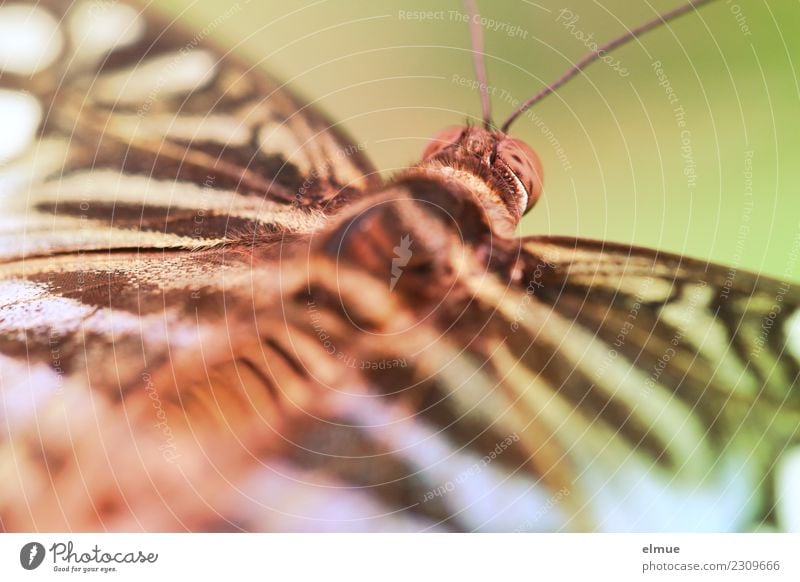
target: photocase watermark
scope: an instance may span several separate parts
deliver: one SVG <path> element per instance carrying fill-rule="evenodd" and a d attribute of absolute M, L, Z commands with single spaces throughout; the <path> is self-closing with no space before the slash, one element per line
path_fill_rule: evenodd
<path fill-rule="evenodd" d="M 752 150 L 746 150 L 743 169 L 743 191 L 744 199 L 740 224 L 737 234 L 737 240 L 734 250 L 734 255 L 720 291 L 720 299 L 725 300 L 729 299 L 734 286 L 747 238 L 750 234 L 752 215 L 754 208 L 754 194 L 753 161 L 756 153 Z M 800 230 L 795 237 L 789 250 L 787 262 L 780 279 L 777 290 L 768 311 L 762 319 L 759 331 L 749 355 L 750 358 L 757 358 L 763 351 L 775 326 L 776 321 L 784 310 L 784 300 L 793 287 L 788 281 L 794 278 L 797 264 L 800 257 Z"/>
<path fill-rule="evenodd" d="M 438 497 L 441 497 L 453 491 L 473 477 L 479 474 L 510 447 L 521 439 L 516 432 L 499 441 L 492 450 L 459 474 L 454 478 L 433 489 L 426 492 L 423 496 L 422 503 L 426 503 Z"/>
<path fill-rule="evenodd" d="M 739 27 L 740 31 L 745 36 L 752 36 L 747 19 L 741 6 L 732 0 L 726 0 L 726 5 L 728 6 L 731 13 L 734 17 Z"/>
<path fill-rule="evenodd" d="M 367 146 L 365 142 L 360 142 L 356 144 L 348 144 L 345 148 L 337 150 L 325 160 L 323 164 L 315 167 L 312 170 L 298 189 L 294 196 L 293 205 L 297 207 L 306 205 L 308 201 L 308 197 L 312 192 L 314 185 L 318 183 L 324 176 L 330 172 L 331 168 L 336 166 L 340 162 L 352 156 L 365 151 Z"/>
<path fill-rule="evenodd" d="M 385 359 L 374 361 L 365 360 L 357 358 L 340 353 L 339 359 L 345 366 L 353 369 L 370 370 L 384 370 L 396 368 L 406 368 L 408 365 L 405 358 L 391 359 Z"/>
<path fill-rule="evenodd" d="M 783 310 L 783 303 L 792 286 L 789 282 L 783 281 L 780 285 L 769 311 L 766 317 L 762 320 L 761 327 L 759 334 L 755 341 L 755 345 L 750 354 L 751 358 L 755 358 L 763 351 L 764 347 L 767 343 L 769 336 L 772 331 L 775 321 Z"/>
<path fill-rule="evenodd" d="M 686 117 L 686 112 L 664 69 L 661 60 L 656 60 L 651 65 L 657 77 L 659 84 L 664 90 L 669 102 L 673 107 L 673 113 L 676 125 L 680 132 L 680 150 L 684 166 L 683 173 L 687 180 L 687 188 L 691 191 L 695 189 L 697 184 L 697 165 L 693 153 L 692 134 L 687 124 Z"/>
<path fill-rule="evenodd" d="M 63 337 L 54 325 L 48 332 L 48 342 L 50 358 L 50 366 L 57 376 L 57 385 L 55 391 L 55 395 L 62 395 L 64 388 L 64 381 L 65 371 L 63 366 L 61 349 Z"/>
<path fill-rule="evenodd" d="M 529 36 L 529 32 L 518 25 L 503 21 L 490 18 L 477 14 L 471 15 L 457 11 L 449 11 L 450 19 L 454 21 L 467 24 L 471 22 L 479 25 L 485 29 L 492 32 L 502 32 L 509 37 L 526 40 Z"/>
<path fill-rule="evenodd" d="M 447 13 L 452 11 L 438 10 L 398 10 L 398 20 L 415 21 L 443 21 L 447 20 Z"/>
<path fill-rule="evenodd" d="M 734 283 L 743 254 L 747 239 L 750 233 L 752 215 L 754 207 L 753 192 L 753 166 L 754 150 L 746 150 L 745 154 L 743 174 L 744 182 L 744 197 L 741 217 L 739 227 L 737 233 L 737 239 L 734 249 L 734 254 L 720 292 L 720 299 L 728 299 L 729 295 Z"/>
<path fill-rule="evenodd" d="M 119 572 L 121 564 L 127 566 L 153 564 L 160 558 L 158 553 L 139 550 L 131 551 L 122 551 L 106 550 L 96 544 L 88 549 L 77 549 L 73 541 L 55 542 L 47 549 L 40 542 L 30 542 L 25 544 L 20 551 L 20 565 L 26 570 L 33 570 L 41 566 L 49 554 L 53 572 L 68 574 L 106 574 Z"/>
<path fill-rule="evenodd" d="M 784 269 L 778 289 L 766 317 L 762 319 L 761 328 L 759 334 L 755 341 L 755 345 L 751 351 L 750 357 L 755 358 L 761 353 L 768 342 L 769 337 L 774 327 L 775 321 L 783 311 L 783 307 L 786 296 L 792 289 L 792 284 L 787 281 L 794 278 L 798 259 L 800 256 L 800 231 L 795 236 L 791 247 L 787 263 Z M 795 309 L 790 306 L 790 310 Z"/>
<path fill-rule="evenodd" d="M 412 255 L 411 247 L 413 243 L 409 235 L 404 235 L 401 239 L 399 245 L 394 247 L 393 251 L 395 255 L 392 260 L 391 273 L 389 284 L 390 291 L 394 290 L 399 280 L 403 273 L 403 268 L 408 265 Z"/>
<path fill-rule="evenodd" d="M 517 24 L 513 24 L 506 21 L 494 19 L 478 14 L 471 15 L 466 13 L 455 10 L 398 10 L 398 20 L 419 22 L 430 21 L 435 21 L 456 22 L 462 24 L 467 24 L 472 23 L 477 24 L 487 30 L 495 33 L 500 32 L 510 37 L 526 40 L 529 35 L 529 31 Z"/>
<path fill-rule="evenodd" d="M 536 530 L 536 525 L 557 506 L 559 505 L 561 501 L 571 493 L 568 487 L 564 486 L 556 492 L 529 518 L 515 529 L 513 533 L 522 533 Z"/>
<path fill-rule="evenodd" d="M 669 342 L 668 346 L 663 352 L 654 365 L 651 373 L 645 382 L 644 391 L 646 395 L 650 394 L 671 360 L 677 355 L 676 347 L 679 347 L 690 325 L 696 321 L 696 314 L 699 304 L 703 301 L 705 294 L 705 290 L 708 284 L 705 280 L 698 280 L 695 285 L 691 289 L 687 304 L 680 311 L 680 319 L 675 327 L 675 331 Z"/>
<path fill-rule="evenodd" d="M 358 358 L 338 349 L 331 336 L 322 323 L 322 313 L 316 302 L 309 298 L 307 301 L 307 306 L 310 322 L 315 335 L 326 353 L 337 358 L 341 364 L 351 369 L 372 370 L 384 370 L 396 368 L 406 368 L 408 364 L 405 358 L 373 360 L 366 360 Z"/>
<path fill-rule="evenodd" d="M 114 7 L 119 4 L 119 0 L 92 0 L 89 4 L 87 12 L 90 16 L 94 16 L 99 13 L 103 13 L 108 11 Z"/>
<path fill-rule="evenodd" d="M 168 422 L 167 416 L 157 389 L 151 375 L 147 372 L 142 373 L 142 379 L 145 383 L 145 389 L 152 403 L 157 421 L 153 426 L 160 430 L 165 439 L 164 443 L 158 446 L 164 460 L 169 463 L 175 463 L 181 456 L 178 451 L 173 432 Z"/>
<path fill-rule="evenodd" d="M 204 237 L 204 226 L 206 222 L 206 217 L 211 206 L 210 202 L 216 195 L 214 191 L 215 177 L 211 175 L 207 175 L 203 181 L 201 193 L 197 201 L 192 226 L 192 236 L 198 239 Z M 196 301 L 201 299 L 201 290 L 197 289 L 192 289 L 190 293 L 190 299 Z"/>
<path fill-rule="evenodd" d="M 570 10 L 565 8 L 560 10 L 556 18 L 556 22 L 561 24 L 570 34 L 592 52 L 597 53 L 600 58 L 599 60 L 608 66 L 622 77 L 627 77 L 631 74 L 628 69 L 622 65 L 621 61 L 600 48 L 598 44 L 594 39 L 594 32 L 587 33 L 577 27 L 581 17 Z"/>
<path fill-rule="evenodd" d="M 597 370 L 598 377 L 602 378 L 613 363 L 619 356 L 619 352 L 625 345 L 629 334 L 634 328 L 646 296 L 654 283 L 654 279 L 648 275 L 643 281 L 638 290 L 633 303 L 626 316 L 625 320 L 619 329 L 609 349 Z"/>
<path fill-rule="evenodd" d="M 534 124 L 551 147 L 564 171 L 570 171 L 572 166 L 566 151 L 554 132 L 540 116 L 532 109 L 527 109 L 522 113 L 522 117 L 526 118 Z M 452 74 L 451 82 L 460 86 L 468 88 L 474 91 L 486 90 L 491 97 L 504 102 L 514 109 L 521 104 L 521 100 L 514 97 L 508 89 L 488 84 L 484 84 L 474 79 L 457 74 Z"/>
<path fill-rule="evenodd" d="M 529 310 L 536 292 L 544 286 L 543 278 L 545 273 L 555 268 L 555 264 L 549 254 L 538 260 L 533 272 L 526 286 L 524 295 L 520 301 L 515 312 L 514 318 L 510 326 L 511 331 L 515 333 L 519 330 L 520 323 L 525 317 Z"/>
<path fill-rule="evenodd" d="M 215 195 L 214 191 L 215 177 L 211 175 L 207 175 L 203 182 L 202 187 L 201 194 L 197 202 L 195 214 L 193 220 L 192 235 L 199 238 L 203 236 L 203 227 L 207 213 L 210 207 L 209 201 L 212 200 Z"/>
<path fill-rule="evenodd" d="M 182 47 L 178 51 L 176 56 L 164 67 L 154 85 L 137 111 L 137 116 L 144 117 L 150 110 L 159 97 L 165 87 L 183 64 L 186 58 L 207 38 L 226 21 L 239 12 L 253 0 L 243 0 L 232 5 L 223 12 L 196 34 Z"/>
<path fill-rule="evenodd" d="M 29 542 L 23 546 L 20 552 L 20 565 L 26 570 L 33 570 L 39 567 L 42 563 L 46 555 L 46 551 L 43 545 L 37 542 Z"/>
<path fill-rule="evenodd" d="M 92 238 L 97 232 L 96 227 L 92 225 L 89 214 L 91 209 L 92 193 L 96 181 L 92 173 L 85 178 L 86 181 L 78 201 L 78 207 L 80 211 L 77 228 L 78 234 L 74 252 L 78 263 L 82 263 L 87 248 L 93 248 Z M 62 395 L 64 390 L 64 379 L 66 375 L 64 364 L 63 344 L 64 337 L 55 325 L 48 332 L 48 345 L 50 349 L 50 363 L 58 378 L 55 394 Z M 84 289 L 86 285 L 86 269 L 77 269 L 74 275 L 75 279 L 73 284 L 76 289 Z M 48 283 L 50 288 L 55 288 L 59 286 L 58 273 L 54 272 L 48 272 Z"/>

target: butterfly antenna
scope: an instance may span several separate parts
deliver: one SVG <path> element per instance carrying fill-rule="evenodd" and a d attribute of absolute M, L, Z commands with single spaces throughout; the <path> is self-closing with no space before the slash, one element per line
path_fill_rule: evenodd
<path fill-rule="evenodd" d="M 464 8 L 469 17 L 469 26 L 471 41 L 473 52 L 473 64 L 480 91 L 482 111 L 483 127 L 488 129 L 492 126 L 491 113 L 491 107 L 484 54 L 484 47 L 483 30 L 480 21 L 478 8 L 475 0 L 464 0 Z"/>
<path fill-rule="evenodd" d="M 502 133 L 507 133 L 510 126 L 519 116 L 532 106 L 546 97 L 574 78 L 579 73 L 588 66 L 619 46 L 623 45 L 668 22 L 716 0 L 691 0 L 685 4 L 661 14 L 652 20 L 629 31 L 625 34 L 609 42 L 586 55 L 574 65 L 564 74 L 554 82 L 548 85 L 515 109 L 501 127 Z"/>

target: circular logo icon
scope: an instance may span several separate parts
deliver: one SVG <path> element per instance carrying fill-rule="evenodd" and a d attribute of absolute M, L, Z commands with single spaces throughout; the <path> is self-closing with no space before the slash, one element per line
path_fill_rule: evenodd
<path fill-rule="evenodd" d="M 46 552 L 44 546 L 37 542 L 29 542 L 23 546 L 20 552 L 20 562 L 23 568 L 27 570 L 33 570 L 40 566 L 44 559 Z"/>

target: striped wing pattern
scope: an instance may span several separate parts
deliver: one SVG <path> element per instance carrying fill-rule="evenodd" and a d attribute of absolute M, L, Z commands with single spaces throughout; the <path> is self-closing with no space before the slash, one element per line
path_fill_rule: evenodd
<path fill-rule="evenodd" d="M 413 490 L 395 498 L 393 508 L 422 512 L 434 523 L 467 530 L 730 530 L 789 526 L 782 505 L 791 504 L 792 486 L 783 480 L 781 465 L 800 440 L 800 395 L 797 391 L 797 291 L 788 284 L 673 255 L 596 241 L 550 237 L 508 240 L 492 236 L 476 208 L 461 203 L 468 193 L 438 189 L 412 178 L 401 180 L 359 207 L 318 240 L 310 278 L 300 277 L 302 292 L 284 290 L 281 307 L 296 357 L 306 370 L 329 370 L 328 387 L 369 386 L 382 398 L 366 400 L 359 391 L 353 404 L 340 406 L 342 423 L 361 427 L 372 438 L 388 444 L 409 466 Z M 403 239 L 410 240 L 413 253 L 391 292 L 392 262 Z M 304 358 L 309 341 L 323 346 L 330 359 Z M 341 381 L 356 372 L 362 379 Z"/>
<path fill-rule="evenodd" d="M 207 394 L 209 381 L 224 387 L 238 344 L 226 334 L 225 311 L 247 296 L 253 264 L 274 265 L 349 200 L 358 198 L 379 180 L 359 148 L 348 142 L 337 129 L 262 72 L 211 46 L 203 33 L 193 34 L 129 2 L 47 2 L 0 5 L 0 24 L 22 45 L 0 55 L 0 102 L 5 132 L 0 167 L 0 368 L 1 410 L 0 471 L 6 484 L 0 502 L 2 529 L 197 529 L 217 518 L 209 500 L 236 481 L 251 447 L 266 456 L 279 440 L 276 430 L 262 432 L 240 419 L 228 440 L 215 434 L 228 420 L 214 406 L 239 413 L 258 403 L 261 414 L 241 417 L 262 425 L 273 401 L 252 400 L 243 390 L 225 390 L 219 398 Z M 258 370 L 237 370 L 237 385 L 263 387 L 252 379 Z M 276 277 L 272 267 L 260 275 Z M 287 420 L 276 416 L 276 427 Z"/>
<path fill-rule="evenodd" d="M 4 146 L 0 175 L 0 480 L 0 528 L 7 530 L 611 530 L 720 530 L 783 527 L 781 462 L 798 440 L 800 398 L 797 393 L 798 293 L 789 285 L 679 257 L 605 243 L 557 238 L 506 239 L 492 234 L 485 212 L 461 186 L 412 170 L 382 187 L 358 147 L 262 73 L 127 2 L 47 2 L 0 7 L 42 41 L 15 60 L 0 54 L 0 97 L 20 111 L 21 127 Z"/>
<path fill-rule="evenodd" d="M 52 2 L 6 6 L 4 17 L 57 51 L 40 50 L 39 60 L 20 71 L 6 70 L 0 80 L 5 102 L 25 111 L 28 123 L 6 139 L 17 142 L 16 155 L 3 167 L 2 186 L 4 216 L 1 231 L 3 257 L 125 246 L 129 248 L 192 248 L 260 234 L 308 231 L 320 225 L 324 215 L 374 184 L 373 170 L 356 146 L 349 145 L 328 121 L 302 105 L 282 87 L 259 71 L 207 45 L 202 35 L 186 33 L 177 26 L 123 2 Z M 24 221 L 26 237 L 19 237 L 20 221 Z"/>

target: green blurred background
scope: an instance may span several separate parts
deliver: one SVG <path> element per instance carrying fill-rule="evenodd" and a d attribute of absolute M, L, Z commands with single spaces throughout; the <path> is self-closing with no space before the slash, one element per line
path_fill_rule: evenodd
<path fill-rule="evenodd" d="M 630 73 L 626 78 L 602 62 L 536 107 L 537 121 L 522 117 L 510 133 L 525 140 L 540 154 L 545 170 L 545 194 L 520 227 L 523 234 L 568 234 L 633 243 L 709 259 L 794 280 L 800 280 L 800 88 L 796 66 L 800 63 L 800 5 L 796 1 L 720 0 L 612 53 Z M 258 62 L 345 127 L 356 142 L 363 143 L 378 168 L 388 175 L 416 161 L 429 136 L 441 128 L 479 116 L 479 93 L 452 80 L 472 77 L 468 30 L 459 1 L 277 1 L 161 0 L 165 10 L 200 29 L 209 25 L 214 41 Z M 682 2 L 678 0 L 483 1 L 479 3 L 484 17 L 498 23 L 495 30 L 485 30 L 489 80 L 498 93 L 522 100 L 556 77 L 588 50 L 576 36 L 577 30 L 602 42 Z M 675 95 L 672 103 L 651 64 L 659 59 Z M 513 109 L 509 102 L 495 97 L 494 119 L 501 120 Z M 561 9 L 568 9 L 580 18 L 569 30 L 559 18 Z M 443 11 L 434 17 L 416 20 L 406 16 L 411 11 Z M 683 107 L 685 127 L 679 127 L 674 108 Z"/>

